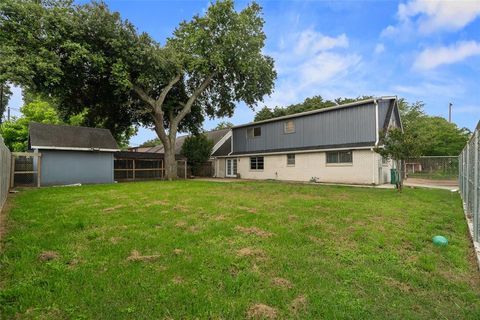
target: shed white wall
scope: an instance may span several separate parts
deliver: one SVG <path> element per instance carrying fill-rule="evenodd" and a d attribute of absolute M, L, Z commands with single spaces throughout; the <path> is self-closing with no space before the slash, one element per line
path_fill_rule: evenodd
<path fill-rule="evenodd" d="M 381 156 L 373 151 L 369 150 L 353 150 L 353 160 L 352 164 L 326 164 L 326 152 L 296 153 L 295 160 L 295 166 L 287 166 L 287 154 L 268 155 L 264 155 L 264 170 L 250 170 L 250 157 L 246 156 L 238 157 L 237 164 L 238 168 L 237 171 L 241 178 L 250 179 L 271 179 L 291 181 L 310 181 L 311 177 L 316 177 L 321 182 L 356 184 L 380 184 L 389 182 L 391 164 L 390 160 L 387 164 L 382 164 Z M 223 165 L 223 175 L 218 175 L 218 177 L 225 177 L 225 160 L 221 163 L 217 163 L 218 166 Z"/>

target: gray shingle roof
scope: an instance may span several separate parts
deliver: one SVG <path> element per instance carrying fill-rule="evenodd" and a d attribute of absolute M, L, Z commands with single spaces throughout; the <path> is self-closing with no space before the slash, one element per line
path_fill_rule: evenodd
<path fill-rule="evenodd" d="M 111 133 L 108 129 L 94 128 L 75 126 L 61 125 L 41 124 L 43 123 L 29 122 L 29 147 L 35 149 L 52 149 L 75 150 L 98 150 L 102 151 L 113 150 L 119 150 L 117 143 Z"/>
<path fill-rule="evenodd" d="M 223 129 L 205 132 L 204 133 L 207 137 L 209 139 L 213 140 L 214 145 L 216 145 L 230 130 L 230 128 L 226 128 L 228 129 Z M 181 136 L 176 138 L 175 148 L 175 152 L 176 154 L 180 154 L 183 144 L 188 136 Z M 158 146 L 153 147 L 147 151 L 145 152 L 164 153 L 164 149 L 162 144 Z"/>

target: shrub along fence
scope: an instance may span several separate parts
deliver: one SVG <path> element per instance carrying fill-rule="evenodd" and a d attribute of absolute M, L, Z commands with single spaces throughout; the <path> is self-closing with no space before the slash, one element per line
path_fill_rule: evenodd
<path fill-rule="evenodd" d="M 12 156 L 9 150 L 5 145 L 2 137 L 0 135 L 0 212 L 1 212 L 7 198 L 10 186 L 11 172 L 11 160 Z"/>
<path fill-rule="evenodd" d="M 479 121 L 473 135 L 465 147 L 460 155 L 459 176 L 459 184 L 461 195 L 463 201 L 467 216 L 471 220 L 472 234 L 474 241 L 479 242 L 480 234 L 480 121 Z"/>

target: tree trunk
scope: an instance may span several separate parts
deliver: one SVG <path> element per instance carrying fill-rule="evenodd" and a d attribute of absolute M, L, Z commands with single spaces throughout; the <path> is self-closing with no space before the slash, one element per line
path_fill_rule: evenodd
<path fill-rule="evenodd" d="M 175 157 L 175 148 L 173 143 L 173 147 L 165 148 L 164 147 L 165 173 L 165 178 L 170 181 L 177 179 L 177 163 Z"/>

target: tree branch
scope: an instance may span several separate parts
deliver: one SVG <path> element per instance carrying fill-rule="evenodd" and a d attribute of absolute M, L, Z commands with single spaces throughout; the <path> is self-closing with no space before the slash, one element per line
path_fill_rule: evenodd
<path fill-rule="evenodd" d="M 141 99 L 142 100 L 148 104 L 152 109 L 155 109 L 155 105 L 156 101 L 147 94 L 141 87 L 134 84 L 133 85 L 132 87 L 133 89 Z"/>
<path fill-rule="evenodd" d="M 192 105 L 195 101 L 200 95 L 208 86 L 212 80 L 214 75 L 215 74 L 210 74 L 200 85 L 193 93 L 188 100 L 183 106 L 183 108 L 175 118 L 171 124 L 171 127 L 175 126 L 176 128 L 180 122 L 191 110 Z"/>
<path fill-rule="evenodd" d="M 168 93 L 177 82 L 180 81 L 182 75 L 178 74 L 168 83 L 166 87 L 163 88 L 159 97 L 156 101 L 155 104 L 155 109 L 160 109 L 160 112 L 166 97 Z M 154 111 L 158 112 L 157 110 Z"/>

